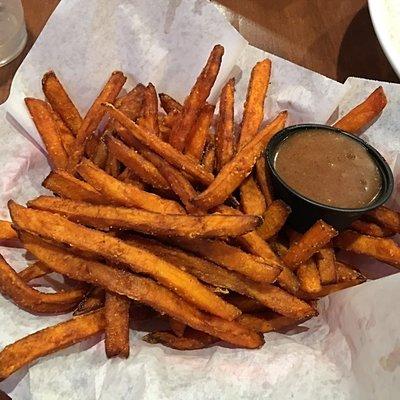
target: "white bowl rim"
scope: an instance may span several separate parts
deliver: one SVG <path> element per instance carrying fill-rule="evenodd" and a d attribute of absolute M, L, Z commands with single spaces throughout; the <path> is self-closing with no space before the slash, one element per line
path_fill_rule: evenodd
<path fill-rule="evenodd" d="M 374 29 L 377 35 L 379 41 L 385 54 L 389 61 L 399 78 L 400 78 L 400 54 L 393 42 L 390 36 L 390 32 L 387 28 L 387 24 L 385 24 L 384 14 L 385 8 L 385 2 L 381 0 L 368 0 L 368 5 L 370 14 Z"/>

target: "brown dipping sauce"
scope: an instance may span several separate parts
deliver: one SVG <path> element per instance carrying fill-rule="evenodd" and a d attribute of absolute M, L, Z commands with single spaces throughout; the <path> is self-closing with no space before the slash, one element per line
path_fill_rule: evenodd
<path fill-rule="evenodd" d="M 280 144 L 275 157 L 274 164 L 276 171 L 285 183 L 302 195 L 317 202 L 327 205 L 340 208 L 361 208 L 370 204 L 379 193 L 382 185 L 382 179 L 378 167 L 364 146 L 345 135 L 324 129 L 306 129 L 290 136 Z"/>

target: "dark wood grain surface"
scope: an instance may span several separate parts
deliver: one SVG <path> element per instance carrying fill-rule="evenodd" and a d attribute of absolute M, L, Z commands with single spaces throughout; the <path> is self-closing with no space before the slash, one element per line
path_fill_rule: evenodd
<path fill-rule="evenodd" d="M 227 12 L 230 22 L 251 44 L 332 78 L 343 81 L 349 76 L 356 76 L 373 79 L 398 82 L 398 79 L 384 55 L 374 32 L 368 11 L 366 0 L 212 0 Z M 11 82 L 15 72 L 39 34 L 52 12 L 60 0 L 22 0 L 28 32 L 28 43 L 23 53 L 10 64 L 0 69 L 0 104 L 6 100 Z"/>

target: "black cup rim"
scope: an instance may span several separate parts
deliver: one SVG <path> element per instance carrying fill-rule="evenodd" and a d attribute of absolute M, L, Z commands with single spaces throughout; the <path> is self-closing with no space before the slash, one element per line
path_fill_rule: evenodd
<path fill-rule="evenodd" d="M 392 171 L 385 159 L 376 149 L 364 140 L 355 135 L 332 126 L 320 124 L 297 124 L 285 128 L 278 132 L 270 141 L 265 151 L 268 167 L 276 179 L 289 191 L 305 202 L 311 205 L 319 207 L 336 212 L 349 213 L 364 213 L 372 210 L 382 205 L 388 200 L 392 193 L 394 188 L 394 179 Z M 315 201 L 301 194 L 291 187 L 280 177 L 275 168 L 274 163 L 275 154 L 281 143 L 291 135 L 302 129 L 324 129 L 342 134 L 358 142 L 365 147 L 374 159 L 379 169 L 382 179 L 382 187 L 381 191 L 369 205 L 359 208 L 341 208 L 328 205 Z"/>

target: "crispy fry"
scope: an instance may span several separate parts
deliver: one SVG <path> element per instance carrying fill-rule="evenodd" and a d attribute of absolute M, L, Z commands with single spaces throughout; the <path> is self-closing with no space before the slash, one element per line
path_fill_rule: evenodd
<path fill-rule="evenodd" d="M 273 136 L 275 134 L 284 127 L 287 113 L 282 111 L 274 121 L 258 133 L 229 163 L 225 165 L 208 188 L 193 200 L 194 205 L 207 210 L 223 203 L 250 173 L 255 163 L 263 150 Z"/>
<path fill-rule="evenodd" d="M 169 287 L 185 299 L 206 311 L 230 320 L 234 319 L 240 312 L 222 300 L 203 286 L 197 279 L 173 265 L 163 260 L 149 252 L 103 233 L 75 224 L 60 216 L 43 211 L 27 209 L 12 202 L 8 202 L 14 223 L 22 230 L 59 242 L 65 243 L 80 250 L 87 251 L 104 257 L 112 262 L 123 263 L 136 272 L 148 274 L 167 287 Z"/>
<path fill-rule="evenodd" d="M 5 379 L 18 370 L 41 357 L 50 354 L 84 340 L 103 331 L 105 327 L 104 310 L 98 310 L 93 313 L 77 317 L 44 329 L 25 337 L 12 344 L 5 347 L 0 353 L 0 381 Z"/>
<path fill-rule="evenodd" d="M 109 151 L 121 162 L 132 171 L 134 171 L 135 175 L 142 181 L 157 189 L 168 190 L 170 189 L 169 184 L 154 165 L 135 150 L 126 146 L 123 142 L 111 136 L 106 137 L 106 141 Z"/>
<path fill-rule="evenodd" d="M 162 124 L 166 127 L 170 129 L 179 121 L 180 113 L 180 112 L 176 110 L 172 110 L 171 112 L 166 115 L 162 117 Z"/>
<path fill-rule="evenodd" d="M 263 215 L 266 210 L 266 203 L 263 194 L 259 188 L 253 177 L 251 175 L 245 179 L 240 188 L 241 206 L 244 213 L 248 214 L 259 215 Z"/>
<path fill-rule="evenodd" d="M 314 293 L 299 292 L 299 297 L 305 300 L 316 300 L 323 297 L 327 296 L 335 292 L 340 291 L 344 289 L 358 285 L 365 282 L 365 279 L 355 279 L 353 280 L 345 281 L 337 283 L 327 285 L 323 286 L 320 292 Z"/>
<path fill-rule="evenodd" d="M 82 259 L 59 248 L 46 243 L 30 235 L 22 234 L 21 238 L 26 248 L 53 270 L 66 275 L 71 278 L 100 285 L 108 290 L 141 302 L 152 307 L 163 314 L 166 314 L 196 329 L 217 337 L 240 347 L 257 348 L 263 344 L 263 339 L 257 334 L 243 327 L 235 321 L 229 321 L 201 312 L 173 292 L 159 285 L 150 279 L 138 276 L 121 270 L 117 270 L 100 263 Z"/>
<path fill-rule="evenodd" d="M 287 317 L 280 315 L 273 315 L 275 316 L 267 315 L 268 316 L 259 315 L 243 314 L 236 319 L 243 325 L 252 330 L 262 333 L 266 333 L 274 331 L 279 331 L 283 329 L 297 325 L 305 320 L 303 319 L 295 319 Z"/>
<path fill-rule="evenodd" d="M 290 207 L 285 204 L 282 200 L 274 200 L 263 215 L 264 221 L 262 225 L 257 228 L 257 232 L 260 237 L 265 240 L 269 240 L 279 232 L 285 223 L 291 211 Z"/>
<path fill-rule="evenodd" d="M 68 162 L 68 171 L 73 174 L 84 153 L 84 146 L 87 140 L 97 128 L 106 111 L 101 105 L 103 102 L 114 102 L 125 82 L 126 78 L 121 71 L 114 71 L 102 91 L 93 104 L 87 113 L 77 133 L 75 145 Z"/>
<path fill-rule="evenodd" d="M 28 206 L 37 209 L 54 212 L 62 215 L 72 221 L 78 222 L 100 229 L 109 227 L 134 230 L 152 235 L 192 237 L 216 237 L 237 236 L 254 229 L 261 221 L 258 217 L 247 215 L 221 215 L 217 214 L 200 216 L 178 215 L 162 215 L 138 209 L 95 205 L 88 203 L 43 196 L 28 202 Z"/>
<path fill-rule="evenodd" d="M 117 158 L 113 155 L 110 153 L 108 153 L 108 154 L 105 167 L 105 172 L 113 177 L 118 177 L 119 175 L 119 162 Z"/>
<path fill-rule="evenodd" d="M 292 269 L 296 269 L 298 265 L 307 261 L 314 254 L 322 248 L 334 237 L 339 233 L 332 227 L 321 220 L 319 220 L 297 241 L 292 244 L 286 254 L 281 258 L 286 266 Z"/>
<path fill-rule="evenodd" d="M 190 94 L 185 100 L 179 121 L 172 128 L 169 138 L 169 142 L 173 147 L 179 151 L 183 151 L 189 134 L 201 110 L 204 106 L 213 86 L 220 68 L 224 49 L 221 45 L 216 45 L 211 52 L 206 64 L 191 90 Z"/>
<path fill-rule="evenodd" d="M 223 88 L 220 96 L 219 117 L 216 133 L 216 157 L 217 171 L 220 171 L 224 165 L 228 163 L 234 155 L 234 101 L 235 79 L 231 78 Z"/>
<path fill-rule="evenodd" d="M 165 93 L 159 93 L 159 97 L 161 106 L 167 114 L 168 114 L 176 110 L 180 112 L 182 111 L 183 107 L 180 103 L 169 95 Z"/>
<path fill-rule="evenodd" d="M 103 288 L 98 287 L 94 287 L 88 291 L 85 297 L 78 305 L 73 314 L 74 316 L 86 314 L 96 310 L 103 307 L 105 303 L 105 292 Z"/>
<path fill-rule="evenodd" d="M 315 256 L 319 273 L 320 278 L 323 285 L 333 283 L 335 283 L 337 279 L 336 273 L 335 258 L 335 254 L 333 248 L 329 246 L 321 249 Z"/>
<path fill-rule="evenodd" d="M 337 280 L 338 282 L 342 282 L 356 280 L 362 280 L 366 281 L 366 277 L 354 267 L 348 264 L 342 263 L 344 262 L 335 261 L 335 265 L 337 273 Z"/>
<path fill-rule="evenodd" d="M 179 169 L 181 169 L 198 181 L 205 184 L 210 184 L 213 180 L 213 175 L 207 171 L 191 157 L 183 154 L 175 149 L 169 144 L 162 141 L 162 139 L 136 124 L 109 103 L 105 103 L 103 106 L 113 118 L 120 122 L 125 129 L 117 131 L 124 141 L 129 145 L 134 145 L 135 139 L 139 141 L 144 145 L 162 157 L 168 162 Z"/>
<path fill-rule="evenodd" d="M 64 122 L 57 113 L 53 110 L 52 109 L 52 114 L 53 118 L 58 130 L 59 135 L 61 139 L 62 144 L 67 155 L 68 157 L 73 147 L 74 146 L 75 138 L 72 132 L 66 125 Z"/>
<path fill-rule="evenodd" d="M 136 237 L 129 237 L 129 241 L 133 240 L 133 243 L 161 256 L 180 268 L 191 273 L 203 281 L 214 286 L 228 289 L 257 300 L 262 303 L 264 308 L 268 307 L 281 314 L 289 317 L 300 318 L 307 316 L 315 315 L 315 310 L 306 303 L 278 288 L 271 285 L 255 282 L 238 273 L 223 268 L 213 263 L 171 246 L 166 246 L 153 240 Z"/>
<path fill-rule="evenodd" d="M 298 267 L 297 271 L 297 275 L 300 283 L 300 289 L 308 293 L 318 293 L 322 289 L 320 276 L 316 265 L 314 259 L 310 258 Z"/>
<path fill-rule="evenodd" d="M 42 88 L 45 95 L 52 108 L 61 118 L 74 135 L 76 135 L 82 123 L 82 119 L 76 107 L 73 103 L 62 85 L 53 71 L 49 71 L 43 76 L 42 83 Z"/>
<path fill-rule="evenodd" d="M 169 324 L 170 328 L 176 336 L 181 338 L 184 334 L 186 329 L 186 324 L 183 323 L 172 318 L 169 318 Z"/>
<path fill-rule="evenodd" d="M 58 313 L 67 312 L 73 309 L 78 302 L 83 298 L 84 292 L 81 290 L 73 290 L 56 293 L 43 293 L 30 287 L 7 263 L 0 254 L 0 291 L 3 295 L 8 297 L 20 307 L 28 311 L 38 313 Z"/>
<path fill-rule="evenodd" d="M 126 297 L 113 293 L 106 293 L 105 305 L 104 310 L 106 323 L 105 334 L 105 348 L 107 357 L 110 358 L 118 356 L 126 359 L 129 355 L 129 318 L 130 300 Z"/>
<path fill-rule="evenodd" d="M 382 87 L 380 86 L 373 92 L 361 103 L 350 111 L 333 125 L 335 127 L 354 134 L 358 134 L 372 123 L 379 115 L 385 107 L 387 103 L 386 97 Z"/>
<path fill-rule="evenodd" d="M 197 239 L 193 240 L 180 238 L 175 241 L 179 246 L 189 251 L 196 253 L 209 260 L 230 270 L 236 271 L 246 276 L 255 281 L 262 282 L 274 282 L 281 270 L 278 263 L 271 259 L 267 260 L 244 252 L 237 248 L 229 245 L 222 241 L 202 239 Z"/>
<path fill-rule="evenodd" d="M 35 263 L 28 266 L 23 270 L 18 273 L 19 277 L 25 282 L 30 282 L 31 280 L 39 278 L 46 275 L 51 272 L 43 263 L 39 262 L 35 262 Z"/>
<path fill-rule="evenodd" d="M 17 237 L 17 235 L 15 231 L 12 226 L 11 222 L 7 221 L 0 220 L 0 241 L 16 239 Z"/>
<path fill-rule="evenodd" d="M 351 229 L 360 233 L 371 236 L 378 237 L 389 237 L 394 235 L 395 233 L 394 231 L 384 226 L 381 226 L 372 222 L 368 222 L 363 220 L 355 220 L 350 226 Z"/>
<path fill-rule="evenodd" d="M 87 183 L 76 178 L 70 174 L 64 171 L 52 171 L 42 184 L 46 188 L 61 197 L 79 201 L 86 201 L 91 203 L 100 204 L 107 202 L 97 190 Z"/>
<path fill-rule="evenodd" d="M 141 339 L 146 342 L 152 344 L 161 344 L 167 347 L 179 350 L 195 350 L 202 349 L 209 346 L 218 341 L 215 337 L 209 335 L 198 331 L 193 331 L 191 335 L 188 334 L 183 337 L 176 336 L 170 332 L 164 331 L 160 331 L 158 332 L 153 332 L 146 335 Z"/>
<path fill-rule="evenodd" d="M 93 157 L 89 157 L 90 160 L 96 165 L 100 168 L 104 168 L 106 164 L 109 151 L 108 150 L 107 146 L 103 140 L 99 140 L 97 143 Z"/>
<path fill-rule="evenodd" d="M 125 95 L 116 100 L 115 103 L 116 108 L 117 108 L 131 119 L 136 120 L 141 114 L 144 100 L 144 96 L 146 89 L 144 85 L 139 83 L 130 91 Z"/>
<path fill-rule="evenodd" d="M 32 98 L 25 98 L 25 103 L 30 113 L 34 123 L 43 141 L 47 151 L 51 165 L 55 169 L 65 169 L 68 162 L 68 157 L 63 145 L 58 129 L 57 125 L 53 117 L 52 111 L 49 105 L 45 102 L 41 100 Z"/>
<path fill-rule="evenodd" d="M 149 83 L 144 93 L 144 97 L 142 115 L 140 119 L 139 124 L 145 129 L 158 136 L 160 134 L 159 130 L 158 119 L 158 99 L 157 94 L 155 88 L 153 84 Z"/>
<path fill-rule="evenodd" d="M 383 227 L 393 231 L 400 234 L 400 213 L 383 206 L 381 206 L 372 211 L 368 212 L 367 217 Z"/>
<path fill-rule="evenodd" d="M 212 173 L 214 172 L 215 166 L 216 153 L 214 139 L 212 135 L 212 138 L 208 143 L 205 150 L 202 164 L 206 170 Z"/>
<path fill-rule="evenodd" d="M 271 205 L 274 199 L 273 194 L 272 186 L 270 178 L 269 173 L 266 168 L 266 163 L 265 158 L 263 155 L 256 161 L 256 172 L 257 182 L 264 196 L 267 207 Z"/>
<path fill-rule="evenodd" d="M 208 137 L 214 114 L 215 106 L 206 103 L 200 112 L 198 118 L 193 127 L 190 135 L 187 141 L 187 144 L 185 149 L 185 153 L 190 155 L 197 160 L 200 161 L 202 156 L 205 145 Z"/>
<path fill-rule="evenodd" d="M 133 185 L 122 182 L 104 172 L 87 159 L 79 164 L 77 170 L 82 177 L 112 203 L 128 207 L 137 207 L 146 210 L 161 213 L 179 214 L 183 213 L 181 206 L 173 200 L 164 199 L 154 194 L 141 190 Z"/>
<path fill-rule="evenodd" d="M 348 230 L 341 233 L 335 240 L 334 244 L 341 249 L 349 251 L 354 253 L 367 255 L 381 261 L 398 268 L 400 268 L 400 249 L 396 242 L 387 238 L 380 238 L 363 235 L 353 231 Z"/>
<path fill-rule="evenodd" d="M 242 149 L 245 145 L 251 141 L 256 134 L 264 117 L 264 103 L 269 83 L 271 70 L 271 60 L 265 59 L 254 66 L 252 70 L 248 88 L 246 102 L 245 102 L 239 142 L 239 149 Z"/>

